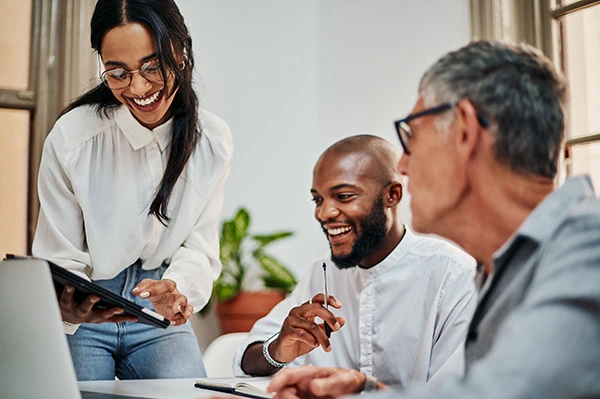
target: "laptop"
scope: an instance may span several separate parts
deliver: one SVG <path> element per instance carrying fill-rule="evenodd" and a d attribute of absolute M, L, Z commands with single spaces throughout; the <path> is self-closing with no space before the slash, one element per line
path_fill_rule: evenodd
<path fill-rule="evenodd" d="M 86 392 L 80 392 L 65 335 L 48 262 L 40 259 L 25 259 L 23 260 L 2 260 L 0 264 L 0 397 L 13 399 L 26 398 L 72 399 L 103 398 L 125 398 L 127 396 Z"/>

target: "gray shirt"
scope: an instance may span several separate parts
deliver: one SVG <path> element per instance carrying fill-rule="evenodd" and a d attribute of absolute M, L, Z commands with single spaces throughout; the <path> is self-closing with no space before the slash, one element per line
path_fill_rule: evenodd
<path fill-rule="evenodd" d="M 494 272 L 480 294 L 479 303 L 470 326 L 466 346 L 466 375 L 459 379 L 451 378 L 436 386 L 421 386 L 401 392 L 383 392 L 373 396 L 389 398 L 537 398 L 552 399 L 600 397 L 600 200 L 595 198 L 590 178 L 586 176 L 569 179 L 562 187 L 551 194 L 535 209 L 515 233 L 494 256 Z"/>

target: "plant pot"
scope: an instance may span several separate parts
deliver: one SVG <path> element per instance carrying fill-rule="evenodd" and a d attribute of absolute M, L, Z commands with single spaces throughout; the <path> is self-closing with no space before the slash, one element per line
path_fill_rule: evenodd
<path fill-rule="evenodd" d="M 285 298 L 285 292 L 278 290 L 262 290 L 260 291 L 241 291 L 238 295 L 231 299 L 223 302 L 218 302 L 216 308 L 217 315 L 222 334 L 234 332 L 249 332 L 255 321 L 266 315 L 278 303 Z"/>

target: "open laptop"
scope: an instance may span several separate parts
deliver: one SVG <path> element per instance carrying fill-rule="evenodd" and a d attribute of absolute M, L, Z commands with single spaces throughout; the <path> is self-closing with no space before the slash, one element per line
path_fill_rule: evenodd
<path fill-rule="evenodd" d="M 0 264 L 0 397 L 15 399 L 22 398 L 77 399 L 81 398 L 86 399 L 126 398 L 126 396 L 86 392 L 80 392 L 64 331 L 48 263 L 39 259 L 27 259 L 23 260 L 2 260 Z"/>

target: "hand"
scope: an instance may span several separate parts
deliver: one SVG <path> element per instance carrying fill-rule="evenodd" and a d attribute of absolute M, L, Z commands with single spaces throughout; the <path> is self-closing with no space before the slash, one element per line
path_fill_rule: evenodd
<path fill-rule="evenodd" d="M 366 375 L 356 370 L 340 368 L 321 367 L 310 365 L 309 366 L 293 367 L 287 368 L 280 371 L 273 376 L 267 390 L 275 393 L 274 399 L 295 399 L 336 398 L 343 395 L 361 392 L 364 387 L 366 379 Z"/>
<path fill-rule="evenodd" d="M 179 292 L 176 287 L 176 283 L 172 280 L 168 279 L 157 280 L 149 279 L 143 279 L 132 291 L 133 294 L 142 298 L 149 299 L 152 303 L 156 312 L 170 320 L 172 325 L 178 326 L 186 323 L 193 313 L 193 307 L 187 303 L 187 297 Z"/>
<path fill-rule="evenodd" d="M 331 351 L 331 344 L 326 335 L 323 323 L 319 324 L 315 323 L 315 318 L 318 317 L 325 321 L 332 329 L 332 331 L 337 331 L 345 324 L 345 320 L 341 317 L 337 317 L 323 306 L 324 300 L 324 294 L 317 294 L 310 301 L 303 304 L 292 309 L 284 321 L 279 336 L 270 346 L 270 351 L 274 358 L 281 362 L 288 362 L 293 360 L 300 356 L 305 354 L 320 346 L 327 352 Z M 329 296 L 328 300 L 329 305 L 337 309 L 341 308 L 342 304 L 334 296 Z"/>
<path fill-rule="evenodd" d="M 62 319 L 67 322 L 75 324 L 88 323 L 120 322 L 130 321 L 137 322 L 137 317 L 122 314 L 124 310 L 118 306 L 100 310 L 93 309 L 93 306 L 101 299 L 95 295 L 89 295 L 83 302 L 78 303 L 73 300 L 74 288 L 72 285 L 66 285 L 59 297 L 59 306 L 61 313 Z"/>

